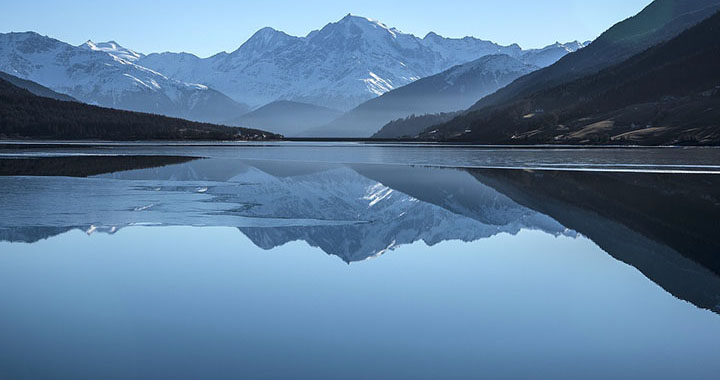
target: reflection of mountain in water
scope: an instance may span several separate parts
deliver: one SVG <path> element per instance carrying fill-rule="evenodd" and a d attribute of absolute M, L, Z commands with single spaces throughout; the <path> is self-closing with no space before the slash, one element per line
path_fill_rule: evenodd
<path fill-rule="evenodd" d="M 479 181 L 489 185 L 523 205 L 548 215 L 591 239 L 612 256 L 635 267 L 652 280 L 677 297 L 687 300 L 701 307 L 720 312 L 720 203 L 720 177 L 713 175 L 690 174 L 608 173 L 503 170 L 470 170 Z"/>
<path fill-rule="evenodd" d="M 523 229 L 539 229 L 552 234 L 565 233 L 565 228 L 548 217 L 525 208 L 478 182 L 465 172 L 438 169 L 374 166 L 355 167 L 296 163 L 254 162 L 249 164 L 234 160 L 200 160 L 184 164 L 115 173 L 87 180 L 68 178 L 25 178 L 8 182 L 2 203 L 17 206 L 32 202 L 32 214 L 24 207 L 10 207 L 0 229 L 0 237 L 12 241 L 34 241 L 76 228 L 88 231 L 114 231 L 130 224 L 236 226 L 259 247 L 270 249 L 291 241 L 302 240 L 348 262 L 364 260 L 400 245 L 421 241 L 431 245 L 448 240 L 472 241 L 502 233 L 514 234 Z M 427 178 L 413 184 L 414 196 L 395 190 L 367 177 L 372 175 L 402 178 Z M 472 191 L 472 197 L 451 197 L 455 189 L 446 189 L 436 180 L 439 175 L 449 183 Z"/>
<path fill-rule="evenodd" d="M 188 162 L 197 159 L 193 157 L 173 156 L 97 156 L 91 155 L 87 156 L 45 157 L 21 158 L 23 157 L 0 159 L 0 176 L 55 176 L 86 177 L 94 175 L 147 168 L 158 167 Z"/>
<path fill-rule="evenodd" d="M 464 204 L 448 198 L 443 204 L 435 204 L 418 199 L 418 195 L 440 195 L 434 174 L 442 174 L 444 170 L 436 169 L 367 166 L 354 168 L 340 167 L 310 174 L 285 177 L 273 176 L 265 172 L 255 174 L 252 181 L 260 185 L 244 189 L 242 196 L 257 200 L 258 204 L 246 210 L 245 214 L 257 217 L 278 216 L 288 218 L 307 218 L 329 220 L 355 220 L 360 223 L 329 226 L 296 226 L 272 228 L 247 227 L 239 229 L 261 248 L 270 249 L 291 241 L 302 240 L 348 262 L 359 261 L 382 253 L 395 246 L 421 241 L 431 245 L 448 240 L 472 241 L 502 233 L 516 234 L 522 229 L 540 229 L 548 233 L 559 234 L 565 231 L 564 227 L 546 216 L 522 207 L 493 190 L 480 184 L 465 172 L 453 172 L 453 176 L 477 190 L 474 195 L 477 204 L 483 206 L 466 210 Z M 369 174 L 378 171 L 404 176 L 410 170 L 414 176 L 425 178 L 411 196 L 357 173 Z M 273 168 L 263 168 L 271 172 Z M 454 211 L 464 210 L 463 214 Z"/>
<path fill-rule="evenodd" d="M 32 242 L 74 229 L 112 233 L 128 225 L 235 226 L 256 245 L 266 250 L 294 241 L 304 241 L 347 262 L 365 260 L 399 246 L 419 241 L 432 245 L 448 240 L 474 241 L 502 233 L 514 234 L 523 229 L 537 229 L 553 235 L 582 233 L 616 258 L 635 267 L 672 294 L 704 308 L 720 311 L 720 218 L 720 188 L 716 176 L 667 174 L 663 175 L 505 170 L 464 170 L 382 165 L 343 165 L 209 159 L 168 166 L 120 172 L 84 179 L 65 177 L 0 177 L 0 200 L 5 217 L 0 219 L 0 240 Z"/>

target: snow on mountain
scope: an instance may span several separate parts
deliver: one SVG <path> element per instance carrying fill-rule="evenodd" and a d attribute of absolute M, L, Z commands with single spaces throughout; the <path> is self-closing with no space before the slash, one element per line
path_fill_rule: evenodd
<path fill-rule="evenodd" d="M 538 69 L 538 67 L 525 63 L 519 59 L 503 54 L 498 55 L 489 55 L 467 63 L 453 67 L 441 73 L 421 79 L 405 86 L 391 91 L 364 103 L 325 126 L 313 129 L 304 134 L 311 136 L 354 137 L 369 137 L 391 121 L 414 115 L 421 115 L 464 110 L 481 98 L 496 91 L 522 76 Z M 408 131 L 393 131 L 385 128 L 378 137 L 392 138 L 406 136 Z"/>
<path fill-rule="evenodd" d="M 0 34 L 0 70 L 27 80 L 31 80 L 58 92 L 70 95 L 83 102 L 107 107 L 160 114 L 202 121 L 218 121 L 237 116 L 247 111 L 247 107 L 204 85 L 185 83 L 171 78 L 135 63 L 143 56 L 112 42 L 99 44 L 89 42 L 78 47 L 33 32 Z"/>
<path fill-rule="evenodd" d="M 145 55 L 123 47 L 117 43 L 113 41 L 98 43 L 88 40 L 88 41 L 80 46 L 81 47 L 93 51 L 101 51 L 130 62 L 136 62 Z"/>
<path fill-rule="evenodd" d="M 588 45 L 591 42 L 580 43 L 582 42 L 574 41 L 573 42 L 563 43 L 558 42 L 540 49 L 533 49 L 525 51 L 521 54 L 520 59 L 527 63 L 541 68 L 549 66 L 553 64 L 566 55 L 581 49 Z"/>
<path fill-rule="evenodd" d="M 279 177 L 260 172 L 254 168 L 230 180 L 253 185 L 243 190 L 243 199 L 252 199 L 257 205 L 244 211 L 246 215 L 258 218 L 270 216 L 293 219 L 302 217 L 320 220 L 353 220 L 357 223 L 283 226 L 270 228 L 258 227 L 241 227 L 240 230 L 261 248 L 270 249 L 292 241 L 302 240 L 348 262 L 360 261 L 380 255 L 401 246 L 419 241 L 432 245 L 449 240 L 475 241 L 502 233 L 516 234 L 523 229 L 536 229 L 557 235 L 568 233 L 564 227 L 546 216 L 526 209 L 504 196 L 472 179 L 467 173 L 458 172 L 448 173 L 456 180 L 473 184 L 475 201 L 484 206 L 471 210 L 451 199 L 441 205 L 425 201 L 369 178 L 348 167 L 340 167 L 311 173 Z M 415 190 L 424 194 L 429 190 L 418 185 Z"/>
<path fill-rule="evenodd" d="M 471 37 L 452 39 L 430 33 L 423 38 L 401 32 L 378 21 L 358 16 L 348 15 L 338 22 L 332 23 L 303 37 L 295 37 L 271 28 L 263 28 L 232 53 L 220 53 L 205 59 L 186 53 L 164 53 L 144 55 L 124 47 L 113 41 L 98 43 L 89 41 L 79 46 L 73 46 L 32 32 L 0 34 L 0 70 L 30 80 L 88 103 L 121 109 L 157 113 L 202 121 L 219 122 L 239 117 L 250 109 L 245 104 L 260 106 L 281 100 L 311 104 L 345 111 L 374 98 L 418 80 L 485 56 L 504 54 L 541 68 L 583 44 L 557 44 L 541 49 L 524 51 L 517 45 L 504 46 Z"/>
<path fill-rule="evenodd" d="M 523 52 L 518 45 L 504 46 L 470 37 L 459 39 L 444 38 L 432 32 L 423 38 L 401 32 L 378 21 L 363 17 L 348 15 L 339 21 L 328 25 L 303 37 L 295 37 L 271 28 L 261 29 L 233 53 L 222 53 L 203 59 L 183 53 L 179 54 L 171 53 L 153 54 L 140 58 L 139 63 L 171 77 L 185 81 L 204 84 L 222 91 L 238 101 L 258 106 L 278 100 L 288 100 L 313 104 L 344 110 L 350 109 L 363 102 L 420 79 L 490 54 L 506 54 L 518 58 Z"/>
<path fill-rule="evenodd" d="M 522 54 L 523 50 L 519 45 L 515 44 L 507 46 L 501 46 L 492 42 L 481 40 L 471 37 L 465 37 L 460 39 L 446 38 L 439 35 L 433 32 L 429 32 L 423 39 L 423 44 L 440 54 L 442 58 L 450 62 L 458 62 L 463 63 L 473 61 L 483 56 L 490 55 L 498 55 L 502 54 L 512 56 L 518 56 Z"/>
<path fill-rule="evenodd" d="M 474 241 L 503 233 L 515 234 L 524 229 L 540 230 L 549 234 L 574 236 L 572 232 L 550 217 L 529 209 L 478 181 L 464 170 L 384 165 L 345 165 L 262 160 L 244 161 L 233 159 L 203 159 L 181 164 L 103 174 L 93 177 L 93 181 L 68 177 L 26 177 L 14 181 L 0 176 L 0 186 L 5 190 L 6 218 L 0 218 L 0 240 L 34 241 L 79 227 L 89 233 L 103 232 L 112 233 L 131 225 L 175 226 L 179 225 L 236 227 L 262 248 L 270 249 L 292 241 L 302 240 L 348 262 L 359 261 L 385 253 L 403 245 L 421 241 L 431 245 L 450 240 Z M 26 205 L 32 201 L 36 212 L 28 213 Z M 51 184 L 54 191 L 46 191 Z"/>

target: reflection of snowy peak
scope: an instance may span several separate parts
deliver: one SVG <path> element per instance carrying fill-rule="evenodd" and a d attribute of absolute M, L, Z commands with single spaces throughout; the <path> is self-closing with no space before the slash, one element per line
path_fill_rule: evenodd
<path fill-rule="evenodd" d="M 35 33 L 28 32 L 0 34 L 0 70 L 19 77 L 36 82 L 58 92 L 68 94 L 81 101 L 108 107 L 160 114 L 204 121 L 218 121 L 227 119 L 229 114 L 236 116 L 246 111 L 246 107 L 218 92 L 203 85 L 183 83 L 135 63 L 143 56 L 113 42 L 97 44 L 90 41 L 78 47 Z"/>
<path fill-rule="evenodd" d="M 261 29 L 233 53 L 221 53 L 206 59 L 175 53 L 151 54 L 140 59 L 140 63 L 172 77 L 190 82 L 207 84 L 242 102 L 254 105 L 262 105 L 278 100 L 290 100 L 346 110 L 372 98 L 420 79 L 487 55 L 504 54 L 519 57 L 525 52 L 518 45 L 504 46 L 470 37 L 459 39 L 444 38 L 432 32 L 422 39 L 405 33 L 374 20 L 363 17 L 348 15 L 339 21 L 329 24 L 305 37 L 294 37 L 270 28 Z"/>
<path fill-rule="evenodd" d="M 275 177 L 252 170 L 232 180 L 254 184 L 242 193 L 258 204 L 245 210 L 244 215 L 259 217 L 305 218 L 327 220 L 356 222 L 319 226 L 290 226 L 274 228 L 240 228 L 254 243 L 263 248 L 270 249 L 291 241 L 302 240 L 348 262 L 357 261 L 381 254 L 394 247 L 420 241 L 433 245 L 446 240 L 471 241 L 492 236 L 499 233 L 516 233 L 524 228 L 538 228 L 554 234 L 564 233 L 565 229 L 553 220 L 535 212 L 530 212 L 489 188 L 478 203 L 493 201 L 490 206 L 470 217 L 453 212 L 451 207 L 437 205 L 422 201 L 372 180 L 346 167 L 316 173 L 283 178 Z M 465 206 L 455 205 L 458 210 Z M 448 203 L 453 204 L 453 199 L 448 199 Z"/>
<path fill-rule="evenodd" d="M 419 241 L 432 245 L 448 240 L 474 241 L 501 233 L 516 233 L 522 229 L 537 229 L 553 234 L 566 233 L 565 228 L 550 218 L 521 206 L 504 196 L 472 179 L 466 172 L 440 169 L 374 166 L 353 168 L 339 165 L 265 162 L 246 163 L 236 160 L 209 159 L 162 167 L 129 171 L 98 176 L 91 180 L 65 177 L 28 177 L 17 180 L 0 180 L 5 193 L 0 197 L 7 206 L 3 211 L 7 217 L 0 224 L 0 239 L 34 241 L 78 227 L 88 233 L 113 232 L 130 225 L 159 225 L 226 226 L 237 227 L 257 245 L 266 250 L 299 239 L 350 262 L 363 260 L 399 246 Z M 408 190 L 397 190 L 405 180 L 415 178 Z M 383 183 L 371 176 L 392 177 L 396 183 Z M 458 190 L 468 185 L 473 185 L 465 195 Z M 31 201 L 34 213 L 28 214 L 25 207 Z"/>

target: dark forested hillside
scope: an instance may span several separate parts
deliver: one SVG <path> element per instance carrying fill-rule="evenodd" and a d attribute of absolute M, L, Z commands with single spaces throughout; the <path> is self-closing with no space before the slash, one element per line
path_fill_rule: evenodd
<path fill-rule="evenodd" d="M 448 113 L 428 114 L 419 116 L 415 115 L 392 121 L 388 123 L 372 136 L 372 138 L 415 138 L 426 129 L 432 126 L 448 122 L 460 114 L 459 112 L 452 112 Z"/>
<path fill-rule="evenodd" d="M 276 138 L 280 136 L 259 130 L 229 127 L 188 121 L 156 115 L 110 109 L 78 103 L 37 96 L 0 78 L 0 138 L 81 140 L 86 139 L 119 140 L 249 140 Z"/>
<path fill-rule="evenodd" d="M 720 14 L 717 14 L 672 40 L 654 47 L 619 64 L 592 75 L 541 91 L 509 105 L 471 112 L 425 132 L 422 137 L 443 140 L 458 140 L 496 143 L 500 142 L 529 143 L 630 143 L 654 145 L 661 144 L 720 144 L 720 37 Z"/>
<path fill-rule="evenodd" d="M 566 56 L 551 66 L 526 75 L 495 93 L 482 99 L 470 109 L 474 111 L 515 101 L 539 91 L 594 73 L 623 61 L 657 44 L 675 37 L 685 30 L 708 18 L 720 9 L 720 0 L 655 0 L 637 15 L 615 25 L 600 36 L 589 46 Z"/>

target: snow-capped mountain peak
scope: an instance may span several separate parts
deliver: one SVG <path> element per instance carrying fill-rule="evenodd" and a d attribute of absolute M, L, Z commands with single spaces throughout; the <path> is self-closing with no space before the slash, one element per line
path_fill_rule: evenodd
<path fill-rule="evenodd" d="M 349 43 L 348 48 L 352 49 L 356 49 L 363 45 L 370 47 L 380 47 L 400 38 L 404 38 L 407 41 L 416 39 L 414 36 L 403 33 L 395 28 L 391 28 L 379 21 L 370 18 L 349 14 L 337 22 L 328 24 L 313 35 L 309 41 L 316 44 L 337 44 Z"/>
<path fill-rule="evenodd" d="M 556 48 L 560 48 L 564 49 L 568 52 L 573 52 L 583 48 L 587 46 L 587 44 L 576 40 L 574 41 L 565 43 L 557 42 L 551 45 L 550 45 L 538 50 L 546 50 Z"/>
<path fill-rule="evenodd" d="M 535 49 L 525 50 L 521 55 L 521 59 L 527 63 L 540 67 L 545 67 L 551 65 L 564 56 L 570 53 L 572 53 L 583 48 L 590 43 L 582 43 L 578 41 L 574 41 L 572 42 L 562 43 L 558 42 L 539 49 Z"/>
<path fill-rule="evenodd" d="M 136 62 L 145 55 L 126 48 L 120 45 L 114 41 L 110 41 L 106 42 L 96 43 L 91 40 L 87 40 L 89 41 L 79 46 L 82 48 L 93 51 L 98 51 L 107 53 L 111 55 L 122 59 L 131 62 Z"/>
<path fill-rule="evenodd" d="M 180 87 L 184 84 L 195 83 L 222 91 L 238 102 L 259 106 L 280 100 L 286 100 L 323 106 L 340 110 L 348 110 L 366 101 L 420 79 L 440 73 L 451 68 L 486 56 L 504 54 L 534 66 L 544 67 L 579 47 L 581 43 L 557 44 L 543 49 L 523 50 L 516 44 L 505 46 L 472 37 L 447 38 L 431 31 L 423 39 L 401 31 L 371 18 L 350 14 L 303 37 L 297 37 L 269 27 L 261 29 L 232 53 L 223 52 L 204 59 L 188 53 L 141 54 L 112 41 L 99 43 L 89 41 L 79 47 L 68 45 L 36 34 L 23 37 L 34 42 L 14 44 L 16 49 L 0 57 L 8 71 L 26 79 L 32 76 L 38 82 L 61 92 L 71 92 L 76 98 L 98 104 L 119 107 L 118 94 L 124 89 L 139 87 L 156 90 Z M 40 65 L 47 71 L 53 66 L 42 66 L 48 60 L 63 60 L 64 71 L 72 67 L 72 73 L 32 74 Z M 111 86 L 109 76 L 100 77 L 104 63 L 119 70 L 118 79 Z M 54 76 L 78 75 L 82 72 L 93 77 L 94 82 L 78 83 L 77 78 L 58 80 Z M 58 49 L 49 57 L 29 56 L 24 52 Z M 79 70 L 78 62 L 70 61 L 68 56 L 94 66 Z M 23 59 L 10 62 L 6 58 L 14 53 L 23 53 Z M 181 91 L 170 91 L 165 95 L 174 102 Z M 160 103 L 144 101 L 129 108 Z M 173 80 L 180 82 L 178 86 L 167 84 Z M 138 98 L 125 98 L 129 102 L 138 102 Z M 20 38 L 4 36 L 7 41 Z M 193 89 L 207 89 L 194 84 Z M 38 58 L 42 64 L 33 66 Z"/>
<path fill-rule="evenodd" d="M 262 55 L 273 51 L 277 49 L 281 49 L 286 47 L 291 43 L 299 41 L 300 38 L 288 35 L 284 32 L 266 26 L 255 33 L 235 51 L 228 55 L 236 57 L 243 56 L 246 58 L 256 58 Z"/>
<path fill-rule="evenodd" d="M 394 28 L 390 28 L 385 24 L 377 20 L 370 18 L 357 15 L 349 14 L 335 24 L 351 24 L 361 28 L 368 31 L 380 31 L 388 33 L 394 36 L 398 33 L 402 33 L 400 31 Z"/>
<path fill-rule="evenodd" d="M 308 103 L 343 110 L 351 109 L 361 103 L 419 79 L 439 73 L 450 68 L 488 55 L 503 54 L 518 57 L 524 52 L 518 45 L 504 46 L 472 37 L 458 38 L 446 38 L 432 32 L 422 38 L 401 31 L 371 18 L 350 14 L 302 37 L 292 36 L 272 28 L 262 28 L 231 54 L 219 54 L 205 59 L 169 54 L 151 54 L 140 59 L 139 63 L 171 77 L 190 83 L 202 83 L 222 91 L 238 101 L 258 106 L 281 100 Z"/>

